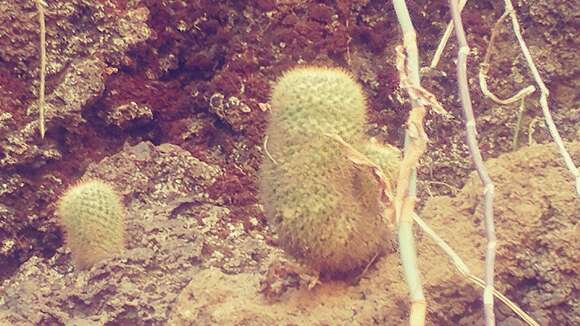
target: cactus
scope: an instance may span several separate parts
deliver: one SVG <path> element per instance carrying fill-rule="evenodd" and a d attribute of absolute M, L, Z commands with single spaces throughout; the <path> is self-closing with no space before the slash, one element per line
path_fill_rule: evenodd
<path fill-rule="evenodd" d="M 67 190 L 61 197 L 57 206 L 57 215 L 60 223 L 64 229 L 66 241 L 72 252 L 73 263 L 80 269 L 84 269 L 103 259 L 121 253 L 124 247 L 124 210 L 117 192 L 109 185 L 99 180 L 89 180 L 81 182 Z"/>
<path fill-rule="evenodd" d="M 366 100 L 361 87 L 348 73 L 340 69 L 316 67 L 303 67 L 288 71 L 276 84 L 273 90 L 271 100 L 272 112 L 270 125 L 283 130 L 290 135 L 300 134 L 304 132 L 315 133 L 329 133 L 338 135 L 348 143 L 356 143 L 363 134 L 362 131 L 366 121 Z"/>
<path fill-rule="evenodd" d="M 370 141 L 366 142 L 361 146 L 360 151 L 371 161 L 380 167 L 386 178 L 390 183 L 391 189 L 395 189 L 400 167 L 401 157 L 401 153 L 399 149 L 389 144 L 382 144 L 371 137 Z"/>
<path fill-rule="evenodd" d="M 349 274 L 363 267 L 377 255 L 384 251 L 388 237 L 387 221 L 384 215 L 385 208 L 379 198 L 381 186 L 371 170 L 362 168 L 349 159 L 349 149 L 328 134 L 337 136 L 348 144 L 361 145 L 361 152 L 367 151 L 380 162 L 375 162 L 381 166 L 390 166 L 388 158 L 377 144 L 367 144 L 363 131 L 366 118 L 365 100 L 360 87 L 348 74 L 339 69 L 317 68 L 298 68 L 285 74 L 275 85 L 271 101 L 272 112 L 267 130 L 267 150 L 271 158 L 264 160 L 260 170 L 260 199 L 263 204 L 267 218 L 278 234 L 281 246 L 291 254 L 301 259 L 324 275 L 337 276 Z"/>

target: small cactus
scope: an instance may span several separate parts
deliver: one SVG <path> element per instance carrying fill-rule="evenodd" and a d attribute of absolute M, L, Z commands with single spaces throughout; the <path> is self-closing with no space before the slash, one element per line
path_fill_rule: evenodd
<path fill-rule="evenodd" d="M 299 134 L 306 132 L 314 134 L 330 133 L 338 135 L 348 143 L 355 143 L 363 135 L 363 128 L 366 122 L 366 100 L 362 89 L 349 73 L 337 68 L 311 67 L 303 67 L 290 70 L 278 81 L 273 89 L 271 99 L 272 112 L 270 125 L 280 129 L 285 133 L 292 135 Z"/>
<path fill-rule="evenodd" d="M 390 166 L 389 157 L 378 144 L 367 144 L 363 130 L 366 120 L 366 106 L 361 87 L 344 71 L 337 69 L 307 67 L 294 69 L 284 75 L 274 87 L 271 101 L 272 113 L 266 134 L 268 138 L 266 149 L 270 156 L 264 160 L 260 172 L 260 199 L 264 206 L 266 215 L 278 234 L 282 247 L 325 275 L 335 276 L 348 274 L 364 266 L 378 254 L 384 251 L 388 237 L 387 221 L 383 204 L 379 198 L 382 188 L 372 171 L 356 165 L 349 157 L 349 149 L 335 140 L 336 136 L 364 153 L 369 152 L 379 166 Z"/>
<path fill-rule="evenodd" d="M 111 186 L 100 180 L 89 180 L 81 182 L 67 190 L 60 199 L 57 206 L 57 214 L 60 224 L 64 227 L 66 241 L 72 252 L 72 257 L 76 267 L 80 269 L 89 268 L 95 263 L 105 258 L 121 253 L 124 247 L 124 208 L 117 193 Z"/>
<path fill-rule="evenodd" d="M 399 149 L 389 144 L 382 144 L 372 138 L 367 142 L 360 146 L 360 151 L 371 161 L 377 165 L 382 171 L 387 179 L 390 183 L 391 188 L 395 189 L 396 184 L 395 183 L 398 178 L 398 174 L 400 169 L 401 157 L 401 153 Z"/>

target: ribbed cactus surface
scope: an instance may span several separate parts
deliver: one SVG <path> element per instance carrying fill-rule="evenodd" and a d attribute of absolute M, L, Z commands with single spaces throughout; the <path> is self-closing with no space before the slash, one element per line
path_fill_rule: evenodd
<path fill-rule="evenodd" d="M 359 150 L 372 162 L 376 164 L 381 169 L 392 189 L 395 189 L 397 179 L 400 167 L 401 157 L 401 153 L 399 149 L 389 144 L 382 144 L 374 139 L 371 139 L 359 146 Z"/>
<path fill-rule="evenodd" d="M 330 135 L 337 136 L 361 152 L 367 151 L 379 160 L 388 160 L 389 155 L 385 155 L 378 144 L 366 145 L 366 137 L 363 132 L 366 120 L 366 104 L 361 88 L 350 75 L 338 69 L 306 67 L 294 69 L 284 75 L 275 85 L 271 100 L 271 115 L 266 134 L 268 155 L 264 160 L 260 172 L 260 198 L 270 223 L 278 233 L 282 247 L 324 274 L 335 275 L 346 274 L 366 265 L 373 257 L 383 251 L 387 243 L 387 223 L 384 213 L 385 208 L 379 198 L 381 187 L 373 171 L 356 165 L 350 158 L 350 150 Z M 382 166 L 390 166 L 385 162 L 376 162 Z"/>
<path fill-rule="evenodd" d="M 124 208 L 116 191 L 109 185 L 99 180 L 87 180 L 79 183 L 66 191 L 58 202 L 57 211 L 59 222 L 64 227 L 66 243 L 70 247 L 75 265 L 80 269 L 84 269 L 105 258 L 120 253 L 124 247 Z"/>
<path fill-rule="evenodd" d="M 351 143 L 360 138 L 366 119 L 366 101 L 360 85 L 352 78 L 350 74 L 340 69 L 317 67 L 303 67 L 288 71 L 276 84 L 273 89 L 271 99 L 272 112 L 270 126 L 282 129 L 291 135 L 307 132 L 313 134 L 334 133 Z"/>

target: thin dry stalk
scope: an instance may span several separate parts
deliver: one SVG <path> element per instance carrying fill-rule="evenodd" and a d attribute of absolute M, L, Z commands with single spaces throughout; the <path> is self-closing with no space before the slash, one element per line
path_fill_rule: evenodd
<path fill-rule="evenodd" d="M 517 119 L 515 128 L 514 129 L 514 134 L 512 144 L 512 149 L 515 150 L 518 148 L 519 144 L 519 136 L 525 110 L 525 97 L 520 100 L 520 105 L 518 111 Z"/>
<path fill-rule="evenodd" d="M 483 94 L 488 97 L 496 103 L 502 105 L 508 105 L 523 99 L 535 91 L 535 87 L 531 85 L 521 90 L 513 96 L 507 99 L 500 99 L 488 89 L 487 80 L 491 62 L 491 55 L 493 51 L 493 47 L 502 22 L 508 17 L 508 13 L 506 12 L 497 20 L 492 29 L 490 39 L 483 62 L 480 66 L 479 75 L 479 83 Z"/>
<path fill-rule="evenodd" d="M 533 137 L 533 135 L 536 129 L 536 125 L 538 125 L 541 121 L 542 120 L 537 117 L 534 117 L 528 126 L 528 146 L 530 146 L 536 143 Z"/>
<path fill-rule="evenodd" d="M 460 96 L 465 116 L 467 136 L 467 141 L 470 153 L 476 169 L 484 186 L 484 211 L 487 245 L 485 267 L 485 287 L 483 296 L 485 321 L 487 326 L 495 325 L 493 305 L 493 292 L 496 240 L 493 216 L 493 202 L 494 186 L 485 168 L 476 137 L 475 121 L 469 92 L 467 76 L 467 57 L 469 49 L 463 27 L 457 0 L 450 0 L 451 10 L 459 46 L 457 65 L 457 76 L 459 87 Z"/>
<path fill-rule="evenodd" d="M 473 283 L 482 288 L 485 288 L 485 282 L 473 274 L 471 272 L 467 266 L 455 251 L 424 222 L 417 213 L 413 213 L 413 219 L 417 224 L 437 245 L 448 256 L 455 267 L 461 275 Z M 539 324 L 519 307 L 500 292 L 494 289 L 493 292 L 494 296 L 500 300 L 529 325 L 532 326 L 539 326 Z"/>
<path fill-rule="evenodd" d="M 560 153 L 564 160 L 567 167 L 574 177 L 576 184 L 576 192 L 579 197 L 580 195 L 580 173 L 574 163 L 570 155 L 566 149 L 553 120 L 549 109 L 548 102 L 549 91 L 545 85 L 539 73 L 522 35 L 517 17 L 511 1 L 509 0 L 504 0 L 505 7 L 505 11 L 510 15 L 512 23 L 513 30 L 523 54 L 532 73 L 533 77 L 541 92 L 540 99 L 540 103 L 546 124 L 551 135 L 557 145 Z"/>
<path fill-rule="evenodd" d="M 419 159 L 426 147 L 427 138 L 423 128 L 423 120 L 425 113 L 425 108 L 415 96 L 416 94 L 408 89 L 413 107 L 409 115 L 405 139 L 404 156 L 399 173 L 394 203 L 396 220 L 399 228 L 399 240 L 401 259 L 405 275 L 406 282 L 410 292 L 411 308 L 409 321 L 410 325 L 424 326 L 426 311 L 426 302 L 423 291 L 420 274 L 417 263 L 417 257 L 412 228 L 413 221 L 411 215 L 414 210 L 416 198 L 416 167 Z M 402 30 L 406 56 L 397 55 L 397 65 L 402 81 L 407 81 L 416 88 L 420 88 L 420 82 L 418 52 L 416 41 L 416 33 L 412 24 L 409 13 L 404 0 L 392 0 Z M 404 52 L 399 48 L 398 53 Z"/>
<path fill-rule="evenodd" d="M 444 50 L 449 38 L 451 35 L 453 31 L 453 22 L 454 21 L 450 20 L 439 44 L 429 67 L 430 68 L 435 68 L 438 64 L 440 60 L 440 58 Z M 462 11 L 467 2 L 467 0 L 461 0 L 459 4 L 459 8 L 460 12 Z"/>
<path fill-rule="evenodd" d="M 268 136 L 267 134 L 264 138 L 264 141 L 263 145 L 264 151 L 266 155 L 271 161 L 273 163 L 276 165 L 278 165 L 278 163 L 271 155 L 268 149 Z"/>
<path fill-rule="evenodd" d="M 40 35 L 40 76 L 39 97 L 38 101 L 39 111 L 39 125 L 41 138 L 43 139 L 45 135 L 45 89 L 46 67 L 46 30 L 44 12 L 44 7 L 47 6 L 45 2 L 41 0 L 36 0 L 36 5 L 40 30 L 39 29 Z"/>

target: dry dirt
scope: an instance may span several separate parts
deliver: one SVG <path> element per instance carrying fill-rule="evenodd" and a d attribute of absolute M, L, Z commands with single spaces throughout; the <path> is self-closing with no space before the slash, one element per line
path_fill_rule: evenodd
<path fill-rule="evenodd" d="M 407 317 L 409 306 L 396 249 L 369 268 L 358 282 L 327 281 L 310 291 L 302 287 L 310 281 L 290 272 L 277 285 L 281 296 L 274 302 L 257 293 L 272 262 L 292 259 L 279 250 L 256 198 L 257 174 L 263 155 L 263 133 L 267 115 L 270 84 L 285 70 L 297 64 L 341 66 L 353 73 L 368 94 L 370 135 L 400 146 L 408 107 L 394 64 L 394 48 L 402 40 L 391 2 L 368 0 L 306 1 L 246 0 L 217 1 L 97 0 L 47 1 L 47 136 L 42 141 L 37 134 L 38 30 L 34 1 L 0 1 L 0 325 L 108 325 L 221 324 L 400 325 Z M 543 325 L 580 325 L 578 285 L 578 233 L 579 199 L 574 197 L 572 180 L 541 122 L 537 93 L 527 100 L 518 152 L 511 149 L 517 107 L 495 105 L 480 94 L 476 79 L 494 21 L 502 15 L 501 1 L 471 1 L 462 14 L 472 52 L 468 60 L 470 83 L 482 152 L 496 185 L 496 220 L 498 237 L 497 286 Z M 451 40 L 438 69 L 423 77 L 423 85 L 437 96 L 454 118 L 427 116 L 427 131 L 431 141 L 419 168 L 420 214 L 457 250 L 476 274 L 481 275 L 484 250 L 480 185 L 473 175 L 464 136 L 453 62 L 457 48 Z M 551 93 L 549 101 L 555 121 L 577 164 L 580 160 L 579 60 L 576 14 L 580 9 L 575 1 L 522 1 L 514 2 L 530 50 Z M 74 270 L 54 215 L 54 203 L 64 190 L 83 176 L 107 179 L 121 191 L 128 211 L 128 252 L 81 272 Z M 461 279 L 426 236 L 417 231 L 421 266 L 429 302 L 428 319 L 434 325 L 482 325 L 481 291 Z M 533 82 L 507 23 L 499 34 L 490 75 L 490 88 L 505 98 Z M 407 1 L 417 31 L 423 67 L 428 64 L 450 15 L 445 1 Z M 500 325 L 522 325 L 510 312 L 498 302 L 496 312 Z"/>

